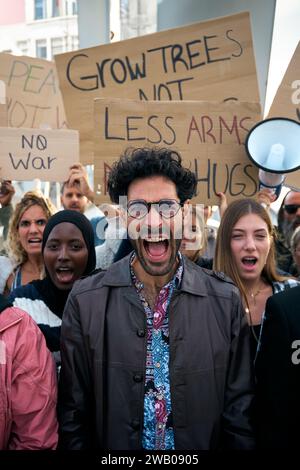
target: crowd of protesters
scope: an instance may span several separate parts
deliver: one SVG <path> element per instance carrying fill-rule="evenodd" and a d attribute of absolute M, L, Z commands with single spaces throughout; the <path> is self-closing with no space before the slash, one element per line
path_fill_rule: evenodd
<path fill-rule="evenodd" d="M 0 449 L 63 449 L 160 450 L 286 448 L 296 443 L 300 408 L 297 398 L 300 393 L 300 365 L 295 350 L 300 344 L 300 191 L 289 191 L 284 198 L 278 214 L 278 226 L 273 226 L 268 212 L 272 200 L 267 191 L 253 199 L 241 199 L 227 204 L 225 195 L 220 193 L 220 225 L 217 231 L 206 225 L 212 208 L 193 205 L 197 184 L 195 174 L 183 167 L 180 155 L 172 149 L 129 149 L 112 168 L 107 184 L 112 205 L 103 206 L 98 216 L 89 220 L 84 214 L 94 199 L 85 168 L 79 164 L 71 167 L 68 180 L 61 187 L 61 211 L 39 192 L 30 190 L 14 205 L 14 183 L 5 180 L 0 197 L 0 223 L 3 227 L 4 249 L 0 261 L 0 377 L 2 389 L 0 407 Z M 127 207 L 119 206 L 119 197 L 127 197 Z"/>

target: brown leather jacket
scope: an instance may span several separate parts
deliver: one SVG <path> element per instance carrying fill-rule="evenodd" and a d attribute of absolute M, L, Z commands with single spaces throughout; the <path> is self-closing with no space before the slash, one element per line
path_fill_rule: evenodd
<path fill-rule="evenodd" d="M 145 313 L 131 280 L 128 256 L 113 265 L 105 272 L 100 272 L 77 282 L 71 293 L 63 316 L 61 353 L 62 363 L 59 400 L 60 446 L 66 449 L 87 449 L 134 450 L 141 449 L 146 346 L 146 328 Z M 214 449 L 219 447 L 245 449 L 254 448 L 252 429 L 249 417 L 253 394 L 252 367 L 250 362 L 249 341 L 249 332 L 237 288 L 223 274 L 206 271 L 184 258 L 184 269 L 182 282 L 179 290 L 173 293 L 169 313 L 170 363 L 169 367 L 175 444 L 175 449 Z"/>

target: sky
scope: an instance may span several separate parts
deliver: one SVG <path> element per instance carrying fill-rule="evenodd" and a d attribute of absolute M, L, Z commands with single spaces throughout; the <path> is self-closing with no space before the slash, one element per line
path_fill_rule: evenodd
<path fill-rule="evenodd" d="M 300 0 L 277 0 L 274 25 L 273 36 L 268 79 L 265 114 L 266 114 L 272 102 L 278 87 L 280 84 L 292 56 L 297 45 L 300 40 Z M 300 78 L 300 67 L 299 69 L 299 80 Z"/>

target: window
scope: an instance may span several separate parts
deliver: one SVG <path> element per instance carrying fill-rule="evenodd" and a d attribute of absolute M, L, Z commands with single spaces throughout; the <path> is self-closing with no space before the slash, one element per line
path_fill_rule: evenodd
<path fill-rule="evenodd" d="M 28 51 L 28 45 L 27 41 L 19 41 L 18 43 L 17 41 L 17 46 L 19 50 L 19 52 L 23 55 L 27 55 Z"/>
<path fill-rule="evenodd" d="M 52 0 L 52 17 L 56 17 L 60 16 L 60 0 Z"/>
<path fill-rule="evenodd" d="M 46 39 L 36 40 L 36 57 L 46 59 L 47 57 L 47 46 Z"/>
<path fill-rule="evenodd" d="M 76 1 L 72 1 L 72 15 L 77 15 L 77 1 L 75 0 Z"/>
<path fill-rule="evenodd" d="M 51 52 L 52 58 L 53 58 L 55 54 L 59 54 L 63 52 L 63 39 L 62 37 L 58 37 L 56 38 L 52 38 L 51 41 Z"/>
<path fill-rule="evenodd" d="M 34 4 L 35 12 L 35 17 L 34 15 L 35 20 L 38 20 L 46 18 L 47 16 L 46 6 L 47 0 L 35 0 Z"/>

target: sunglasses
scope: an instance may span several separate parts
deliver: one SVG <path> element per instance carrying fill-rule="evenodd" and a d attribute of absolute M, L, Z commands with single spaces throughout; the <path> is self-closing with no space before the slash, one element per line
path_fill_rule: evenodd
<path fill-rule="evenodd" d="M 283 207 L 285 211 L 289 214 L 295 214 L 300 207 L 300 204 L 287 204 L 289 205 L 284 205 Z"/>

